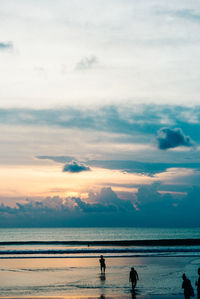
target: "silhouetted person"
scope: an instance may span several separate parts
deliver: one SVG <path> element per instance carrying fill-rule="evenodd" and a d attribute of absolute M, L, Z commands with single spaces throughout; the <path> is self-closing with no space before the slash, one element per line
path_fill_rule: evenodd
<path fill-rule="evenodd" d="M 106 266 L 104 257 L 102 256 L 104 255 L 101 255 L 99 260 L 100 264 L 101 273 L 102 272 L 106 273 L 105 272 Z"/>
<path fill-rule="evenodd" d="M 196 283 L 197 289 L 197 298 L 200 299 L 200 268 L 198 268 L 198 275 L 199 275 L 198 279 Z"/>
<path fill-rule="evenodd" d="M 184 293 L 185 299 L 190 299 L 191 296 L 193 296 L 193 289 L 190 281 L 186 276 L 184 273 L 182 276 L 183 280 L 182 287 L 184 289 Z"/>
<path fill-rule="evenodd" d="M 137 282 L 137 280 L 139 280 L 138 274 L 136 270 L 135 271 L 134 267 L 132 267 L 130 273 L 129 278 L 129 282 L 131 282 L 132 286 L 132 290 L 134 290 L 136 286 Z"/>

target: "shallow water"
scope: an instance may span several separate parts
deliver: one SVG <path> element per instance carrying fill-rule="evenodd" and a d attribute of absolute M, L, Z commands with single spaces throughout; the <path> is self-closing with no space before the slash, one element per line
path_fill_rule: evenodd
<path fill-rule="evenodd" d="M 200 264 L 200 246 L 189 246 L 185 245 L 177 246 L 140 246 L 108 245 L 106 241 L 132 240 L 189 239 L 200 239 L 200 228 L 161 229 L 157 228 L 68 228 L 28 229 L 0 229 L 0 296 L 14 296 L 18 298 L 24 296 L 92 295 L 97 296 L 113 294 L 117 295 L 122 294 L 130 296 L 129 273 L 131 266 L 135 266 L 140 278 L 136 291 L 138 295 L 155 295 L 182 294 L 181 285 L 182 281 L 181 277 L 184 272 L 191 279 L 193 286 L 197 277 L 197 269 Z M 106 258 L 107 268 L 105 277 L 99 273 L 99 256 L 102 252 Z M 100 245 L 89 245 L 94 241 L 105 241 Z M 36 245 L 28 241 L 38 241 Z M 77 241 L 87 241 L 78 245 Z M 72 245 L 66 242 L 76 241 Z M 58 243 L 64 240 L 65 244 Z M 41 243 L 46 240 L 46 244 Z"/>
<path fill-rule="evenodd" d="M 1 296 L 42 296 L 65 295 L 98 295 L 96 296 L 115 294 L 130 294 L 129 273 L 131 265 L 135 267 L 139 275 L 139 279 L 136 291 L 137 295 L 157 295 L 161 294 L 165 295 L 172 294 L 177 295 L 182 293 L 181 285 L 182 281 L 181 277 L 182 273 L 186 273 L 191 280 L 193 285 L 197 277 L 197 269 L 200 263 L 200 258 L 162 257 L 140 258 L 106 258 L 107 267 L 105 276 L 101 275 L 99 269 L 99 259 L 91 258 L 41 259 L 7 259 L 1 260 L 0 275 L 0 292 Z"/>

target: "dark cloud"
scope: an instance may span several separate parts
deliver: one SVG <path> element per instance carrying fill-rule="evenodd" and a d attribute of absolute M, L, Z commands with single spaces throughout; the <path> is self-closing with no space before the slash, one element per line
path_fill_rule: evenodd
<path fill-rule="evenodd" d="M 3 42 L 0 42 L 0 51 L 3 50 L 8 50 L 13 49 L 13 45 L 12 42 L 5 42 L 7 43 Z"/>
<path fill-rule="evenodd" d="M 48 197 L 40 201 L 36 201 L 28 199 L 23 203 L 18 202 L 15 207 L 12 208 L 3 204 L 0 207 L 0 215 L 1 219 L 0 223 L 0 227 L 21 227 L 25 226 L 32 227 L 41 227 L 46 226 L 50 227 L 59 226 L 96 226 L 94 225 L 103 226 L 113 226 L 119 225 L 125 216 L 130 215 L 131 217 L 135 210 L 131 202 L 132 201 L 123 200 L 117 197 L 117 195 L 113 192 L 111 188 L 104 188 L 101 192 L 96 194 L 90 193 L 88 200 L 88 202 L 78 198 L 67 198 L 63 199 L 59 197 Z"/>
<path fill-rule="evenodd" d="M 158 143 L 158 148 L 162 150 L 166 150 L 171 148 L 175 148 L 181 146 L 190 147 L 194 145 L 194 144 L 190 138 L 190 137 L 184 135 L 181 129 L 179 128 L 172 129 L 168 128 L 161 128 L 158 133 L 157 141 Z"/>
<path fill-rule="evenodd" d="M 140 226 L 175 227 L 200 226 L 199 214 L 200 206 L 200 187 L 193 187 L 184 195 L 178 197 L 174 194 L 160 193 L 160 183 L 150 185 L 142 185 L 138 187 L 138 191 L 132 199 L 126 200 L 120 199 L 114 191 L 110 188 L 104 188 L 98 194 L 90 193 L 87 199 L 73 198 L 47 197 L 46 199 L 36 200 L 27 199 L 24 203 L 17 202 L 16 207 L 10 207 L 3 204 L 0 205 L 0 227 L 47 227 L 72 226 L 76 227 L 85 226 Z"/>
<path fill-rule="evenodd" d="M 123 200 L 119 198 L 115 192 L 109 187 L 107 188 L 102 188 L 100 192 L 96 194 L 91 193 L 89 197 L 89 199 L 91 202 L 95 202 L 93 201 L 100 203 L 105 206 L 109 206 L 114 208 L 115 210 L 123 212 L 132 211 L 134 210 L 132 203 L 128 200 Z"/>
<path fill-rule="evenodd" d="M 181 168 L 200 169 L 200 163 L 196 162 L 197 163 L 189 163 L 191 162 L 183 163 L 168 163 L 150 162 L 146 162 L 127 160 L 87 160 L 86 162 L 89 168 L 90 167 L 96 167 L 108 169 L 117 170 L 123 171 L 129 173 L 136 173 L 145 174 L 151 176 L 157 173 L 165 172 L 167 169 L 174 168 Z M 46 159 L 61 163 L 71 162 L 71 161 L 75 159 L 69 156 L 37 156 L 36 158 L 42 159 Z"/>
<path fill-rule="evenodd" d="M 167 169 L 172 168 L 183 168 L 200 169 L 200 163 L 175 163 L 177 162 L 171 163 L 147 162 L 136 161 L 126 160 L 88 160 L 87 163 L 90 166 L 116 170 L 119 170 L 130 173 L 137 173 L 149 175 L 153 175 L 157 173 L 165 172 Z"/>
<path fill-rule="evenodd" d="M 150 144 L 161 127 L 165 123 L 167 128 L 171 126 L 171 125 L 182 128 L 183 132 L 196 142 L 200 142 L 200 136 L 199 132 L 200 128 L 200 107 L 198 106 L 191 108 L 188 107 L 174 106 L 144 105 L 136 106 L 114 106 L 99 107 L 99 109 L 82 109 L 69 107 L 53 109 L 16 109 L 12 108 L 4 109 L 0 108 L 0 124 L 31 126 L 41 126 L 58 127 L 70 129 L 89 130 L 95 132 L 103 132 L 115 134 L 112 140 L 113 142 L 122 143 L 133 143 L 137 142 L 143 144 Z"/>
<path fill-rule="evenodd" d="M 200 187 L 194 187 L 187 192 L 186 194 L 178 197 L 174 194 L 165 193 L 163 194 L 159 192 L 160 188 L 159 183 L 156 183 L 151 185 L 144 185 L 139 187 L 137 193 L 138 205 L 140 217 L 140 222 L 142 219 L 145 225 L 154 226 L 164 226 L 181 227 L 200 226 L 200 220 L 198 214 L 200 207 Z"/>
<path fill-rule="evenodd" d="M 81 163 L 74 161 L 71 162 L 66 164 L 65 164 L 63 168 L 63 172 L 80 173 L 78 172 L 89 171 L 92 170 L 87 166 Z"/>
<path fill-rule="evenodd" d="M 95 66 L 98 62 L 98 60 L 96 56 L 92 55 L 90 56 L 82 58 L 77 64 L 76 67 L 77 70 L 86 70 L 90 69 Z"/>

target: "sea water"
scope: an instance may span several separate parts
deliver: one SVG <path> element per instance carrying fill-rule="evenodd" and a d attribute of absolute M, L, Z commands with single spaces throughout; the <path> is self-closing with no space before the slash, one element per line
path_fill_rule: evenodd
<path fill-rule="evenodd" d="M 138 239 L 142 240 L 149 239 L 178 239 L 182 238 L 186 239 L 195 238 L 200 238 L 200 228 L 197 227 L 193 228 L 143 228 L 123 227 L 119 227 L 85 228 L 79 228 L 0 228 L 0 241 L 28 241 L 32 240 L 45 241 L 43 240 L 49 241 L 68 240 L 66 241 L 75 240 L 83 240 L 87 241 L 91 240 L 133 240 Z"/>
<path fill-rule="evenodd" d="M 17 228 L 15 229 L 0 229 L 0 257 L 37 257 L 53 257 L 57 256 L 64 257 L 79 257 L 83 256 L 96 257 L 102 254 L 109 257 L 136 256 L 157 256 L 161 255 L 170 256 L 198 256 L 200 253 L 200 243 L 191 245 L 186 242 L 189 239 L 200 239 L 200 228 L 152 228 Z M 186 241 L 180 246 L 166 243 L 166 246 L 160 246 L 159 241 L 156 245 L 149 242 L 147 247 L 144 241 L 159 240 L 163 239 L 176 241 L 180 239 Z M 130 245 L 128 247 L 126 241 L 133 241 L 143 240 L 145 244 Z M 122 243 L 116 244 L 117 241 Z"/>
<path fill-rule="evenodd" d="M 181 279 L 182 273 L 186 273 L 194 285 L 197 275 L 197 270 L 200 265 L 200 246 L 190 246 L 186 245 L 176 246 L 136 246 L 110 245 L 107 241 L 141 240 L 182 239 L 200 239 L 200 228 L 161 229 L 157 228 L 46 228 L 28 229 L 0 229 L 0 296 L 14 296 L 18 298 L 25 296 L 83 295 L 91 295 L 104 296 L 112 294 L 130 294 L 129 273 L 130 267 L 135 266 L 140 278 L 136 290 L 137 294 L 172 294 L 177 295 L 182 293 L 181 286 Z M 105 276 L 100 274 L 99 263 L 99 254 L 105 255 L 107 267 Z M 105 241 L 99 245 L 93 245 L 93 241 Z"/>

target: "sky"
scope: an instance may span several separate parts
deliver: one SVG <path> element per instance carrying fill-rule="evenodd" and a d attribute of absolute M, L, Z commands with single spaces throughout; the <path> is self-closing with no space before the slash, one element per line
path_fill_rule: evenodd
<path fill-rule="evenodd" d="M 198 211 L 200 207 L 200 87 L 199 81 L 200 73 L 200 4 L 196 1 L 176 0 L 172 1 L 162 0 L 56 0 L 0 0 L 0 128 L 1 132 L 0 149 L 0 227 L 67 226 L 200 226 Z"/>

